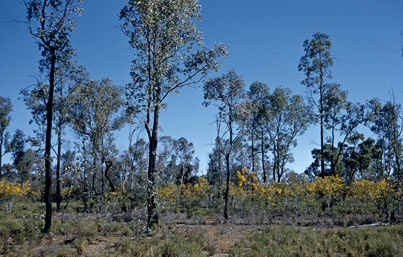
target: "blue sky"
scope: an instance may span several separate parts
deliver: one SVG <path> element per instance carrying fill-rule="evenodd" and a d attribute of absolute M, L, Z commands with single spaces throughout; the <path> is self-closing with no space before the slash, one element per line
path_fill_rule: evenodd
<path fill-rule="evenodd" d="M 229 53 L 219 74 L 233 68 L 242 76 L 248 85 L 257 80 L 267 83 L 272 88 L 279 86 L 291 88 L 294 93 L 305 95 L 307 90 L 299 84 L 304 75 L 297 70 L 299 59 L 303 54 L 302 42 L 318 31 L 329 34 L 333 44 L 333 55 L 335 59 L 333 71 L 334 79 L 342 85 L 343 89 L 348 90 L 350 100 L 362 102 L 372 98 L 378 98 L 382 101 L 390 100 L 392 88 L 398 103 L 403 103 L 403 60 L 402 56 L 403 36 L 403 0 L 344 0 L 336 1 L 314 0 L 299 1 L 295 0 L 201 0 L 203 20 L 198 24 L 205 34 L 205 43 L 210 46 L 219 41 L 229 46 Z M 77 51 L 79 63 L 88 67 L 93 78 L 109 77 L 118 85 L 124 85 L 130 81 L 129 76 L 131 53 L 127 38 L 120 32 L 119 10 L 128 1 L 122 0 L 84 0 L 84 16 L 79 18 L 77 30 L 72 36 L 72 45 Z M 18 100 L 19 91 L 35 82 L 34 76 L 38 74 L 39 51 L 23 23 L 12 22 L 25 19 L 24 5 L 18 0 L 1 0 L 0 5 L 0 95 L 12 98 L 14 109 L 10 131 L 20 128 L 29 134 L 32 129 L 28 124 L 30 116 L 22 101 Z M 179 95 L 173 95 L 168 98 L 168 109 L 162 113 L 161 135 L 169 135 L 175 138 L 185 137 L 194 144 L 204 172 L 207 165 L 208 156 L 215 138 L 214 109 L 202 107 L 202 88 L 188 88 L 181 91 Z M 310 150 L 318 146 L 319 136 L 317 127 L 311 127 L 304 135 L 298 138 L 298 145 L 294 152 L 295 162 L 287 166 L 301 173 L 311 162 Z M 116 134 L 118 147 L 123 150 L 127 145 L 128 130 L 124 129 Z"/>

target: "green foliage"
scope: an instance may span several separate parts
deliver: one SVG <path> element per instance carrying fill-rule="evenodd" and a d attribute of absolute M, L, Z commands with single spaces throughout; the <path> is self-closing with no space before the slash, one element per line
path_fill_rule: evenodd
<path fill-rule="evenodd" d="M 226 48 L 220 44 L 211 50 L 202 47 L 202 33 L 197 28 L 195 22 L 201 18 L 199 5 L 197 0 L 174 1 L 153 0 L 139 1 L 131 1 L 120 11 L 120 17 L 124 22 L 122 27 L 124 32 L 129 38 L 129 42 L 134 51 L 133 64 L 131 74 L 133 82 L 128 85 L 127 90 L 128 95 L 133 100 L 132 105 L 141 107 L 141 111 L 147 111 L 151 112 L 156 108 L 162 108 L 161 104 L 169 93 L 174 92 L 185 86 L 195 83 L 195 79 L 200 75 L 205 76 L 208 71 L 217 69 L 219 65 L 218 61 L 226 52 Z"/>
<path fill-rule="evenodd" d="M 0 96 L 0 178 L 2 175 L 2 171 L 3 167 L 2 158 L 5 154 L 9 152 L 10 150 L 8 147 L 8 140 L 9 134 L 5 132 L 7 131 L 6 130 L 9 125 L 11 118 L 10 114 L 12 110 L 12 105 L 10 100 L 11 99 Z M 3 147 L 5 148 L 3 153 Z"/>
<path fill-rule="evenodd" d="M 402 137 L 403 125 L 403 118 L 401 112 L 401 106 L 393 102 L 388 102 L 383 105 L 377 99 L 373 99 L 367 102 L 369 120 L 367 124 L 371 131 L 377 135 L 376 147 L 381 151 L 379 157 L 374 166 L 374 175 L 379 177 L 386 176 L 393 176 L 400 180 L 402 175 L 401 174 L 403 159 L 402 148 L 403 150 L 403 141 Z"/>
<path fill-rule="evenodd" d="M 24 1 L 26 7 L 28 26 L 30 34 L 36 39 L 44 59 L 41 64 L 46 66 L 52 55 L 56 54 L 61 57 L 65 51 L 69 50 L 70 46 L 70 42 L 69 37 L 71 32 L 75 31 L 76 24 L 75 15 L 81 15 L 82 11 L 80 5 L 82 0 L 65 1 L 59 0 L 51 0 L 47 1 L 41 0 L 30 0 L 28 1 Z"/>
<path fill-rule="evenodd" d="M 268 96 L 267 104 L 265 107 L 265 134 L 269 136 L 268 149 L 272 152 L 273 160 L 273 180 L 279 182 L 285 174 L 285 165 L 290 162 L 293 162 L 293 155 L 290 153 L 291 149 L 297 145 L 296 137 L 303 134 L 313 119 L 313 114 L 309 107 L 305 105 L 303 97 L 298 95 L 291 95 L 291 89 L 276 88 L 273 93 Z"/>
<path fill-rule="evenodd" d="M 11 118 L 10 114 L 12 110 L 12 105 L 10 99 L 2 96 L 0 96 L 0 135 L 2 140 L 4 135 L 5 131 L 9 125 Z"/>

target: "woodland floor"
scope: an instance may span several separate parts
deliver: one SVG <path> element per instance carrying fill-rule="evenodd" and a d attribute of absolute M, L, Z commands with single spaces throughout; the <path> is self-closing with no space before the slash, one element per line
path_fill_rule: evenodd
<path fill-rule="evenodd" d="M 249 219 L 232 218 L 226 225 L 221 218 L 196 217 L 188 218 L 183 214 L 170 214 L 161 217 L 161 224 L 151 233 L 144 233 L 139 226 L 135 229 L 130 228 L 131 221 L 127 222 L 127 217 L 120 215 L 104 217 L 93 215 L 65 215 L 65 221 L 61 223 L 61 214 L 55 214 L 55 220 L 54 231 L 46 235 L 40 233 L 32 234 L 23 239 L 19 238 L 17 234 L 9 237 L 0 247 L 0 256 L 30 256 L 34 257 L 51 256 L 57 257 L 84 256 L 90 257 L 95 256 L 211 256 L 219 257 L 230 256 L 403 256 L 403 224 L 389 224 L 376 221 L 379 217 L 374 216 L 331 218 L 327 216 L 318 217 L 314 219 L 308 216 L 296 219 L 284 216 L 274 217 L 254 223 Z M 278 247 L 281 251 L 269 253 L 266 249 Z"/>

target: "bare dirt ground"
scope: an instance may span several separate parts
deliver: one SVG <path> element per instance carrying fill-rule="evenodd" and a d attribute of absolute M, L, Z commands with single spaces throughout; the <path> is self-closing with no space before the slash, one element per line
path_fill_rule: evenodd
<path fill-rule="evenodd" d="M 162 228 L 152 237 L 157 237 L 162 234 L 169 231 L 187 235 L 192 234 L 196 235 L 201 234 L 205 236 L 209 243 L 215 247 L 215 252 L 214 257 L 221 257 L 228 256 L 227 252 L 234 244 L 243 238 L 243 237 L 257 229 L 256 225 L 242 225 L 220 224 L 213 224 L 211 223 L 198 225 L 194 224 L 178 224 L 168 227 Z M 92 238 L 83 246 L 81 255 L 89 257 L 102 256 L 106 254 L 113 254 L 116 250 L 113 245 L 122 240 L 136 240 L 136 238 L 127 237 L 120 235 L 109 235 L 107 236 L 96 236 Z M 50 235 L 41 239 L 37 247 L 33 248 L 30 255 L 37 257 L 50 255 L 59 249 L 66 246 L 73 245 L 77 239 L 71 236 L 54 236 Z"/>

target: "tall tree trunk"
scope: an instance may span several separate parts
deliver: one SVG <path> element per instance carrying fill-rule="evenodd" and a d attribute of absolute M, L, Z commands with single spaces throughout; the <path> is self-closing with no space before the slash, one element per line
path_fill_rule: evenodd
<path fill-rule="evenodd" d="M 102 165 L 105 161 L 104 150 L 104 136 L 102 132 L 101 131 L 101 196 L 105 195 L 104 194 L 104 189 L 105 185 L 104 180 L 104 174 L 103 165 Z M 107 167 L 108 164 L 104 163 L 106 164 L 106 168 L 105 172 L 107 172 L 108 168 Z"/>
<path fill-rule="evenodd" d="M 233 144 L 233 139 L 232 122 L 232 118 L 230 115 L 228 124 L 229 132 L 229 148 L 225 156 L 226 162 L 226 167 L 227 171 L 226 178 L 226 189 L 224 198 L 225 202 L 224 211 L 224 219 L 227 220 L 228 220 L 229 216 L 228 211 L 229 193 L 230 189 L 230 156 L 232 152 Z M 232 113 L 231 110 L 232 109 L 229 109 L 229 113 Z"/>
<path fill-rule="evenodd" d="M 86 213 L 88 209 L 87 200 L 88 195 L 87 184 L 87 179 L 86 168 L 87 168 L 85 164 L 87 163 L 87 152 L 86 150 L 87 148 L 85 144 L 85 138 L 82 139 L 83 149 L 83 194 L 84 212 Z"/>
<path fill-rule="evenodd" d="M 394 140 L 394 145 L 393 149 L 395 157 L 396 168 L 395 172 L 397 177 L 397 184 L 398 188 L 400 186 L 401 172 L 401 162 L 400 162 L 402 151 L 401 147 L 399 140 L 399 136 L 401 133 L 401 132 L 399 133 L 397 129 L 397 125 L 395 124 L 393 128 Z M 394 105 L 394 100 L 393 103 Z M 1 164 L 0 166 L 1 168 Z"/>
<path fill-rule="evenodd" d="M 222 158 L 221 145 L 219 145 L 220 149 L 219 148 L 218 163 L 219 181 L 219 185 L 221 189 L 221 187 L 222 183 Z M 219 197 L 220 197 L 222 192 L 220 188 L 219 193 Z"/>
<path fill-rule="evenodd" d="M 321 150 L 320 148 L 321 156 L 321 168 L 320 177 L 324 177 L 325 175 L 325 169 L 324 150 L 324 112 L 323 99 L 323 95 L 322 74 L 320 77 L 321 82 L 320 83 L 320 107 L 320 138 Z"/>
<path fill-rule="evenodd" d="M 230 154 L 229 152 L 225 154 L 226 164 L 226 171 L 227 169 L 226 176 L 226 189 L 224 197 L 225 204 L 224 209 L 224 219 L 227 220 L 228 220 L 229 217 L 228 210 L 229 190 L 230 188 Z"/>
<path fill-rule="evenodd" d="M 94 148 L 93 151 L 92 155 L 93 153 L 93 168 L 92 185 L 92 194 L 95 195 L 96 195 L 96 181 L 97 165 L 97 158 L 95 150 L 95 146 Z"/>
<path fill-rule="evenodd" d="M 45 189 L 44 200 L 46 205 L 45 220 L 45 224 L 43 230 L 44 233 L 48 233 L 51 227 L 52 215 L 52 206 L 50 197 L 51 183 L 51 142 L 52 130 L 53 108 L 54 81 L 56 61 L 56 54 L 52 53 L 51 57 L 49 79 L 49 92 L 48 101 L 46 107 L 46 118 L 47 124 L 46 129 L 45 152 Z"/>
<path fill-rule="evenodd" d="M 255 154 L 254 139 L 254 134 L 255 134 L 253 130 L 252 129 L 251 138 L 251 150 L 252 166 L 252 171 L 255 172 L 256 172 L 255 169 Z"/>
<path fill-rule="evenodd" d="M 101 195 L 104 195 L 104 186 L 105 188 L 104 183 L 104 174 L 105 173 L 101 172 Z M 101 166 L 101 171 L 103 169 Z"/>
<path fill-rule="evenodd" d="M 154 190 L 155 190 L 156 163 L 157 148 L 158 140 L 158 127 L 159 111 L 159 107 L 157 104 L 153 112 L 154 117 L 153 118 L 153 125 L 151 133 L 148 134 L 149 138 L 149 159 L 148 174 L 147 197 L 147 215 L 148 213 L 147 222 L 147 227 L 150 231 L 154 224 L 158 224 L 159 220 L 159 216 L 156 209 L 155 194 Z"/>
<path fill-rule="evenodd" d="M 276 183 L 277 179 L 278 175 L 277 177 L 279 171 L 278 158 L 277 156 L 274 157 L 273 168 L 273 181 L 275 181 Z"/>
<path fill-rule="evenodd" d="M 219 187 L 218 194 L 218 198 L 222 197 L 221 196 L 222 190 L 221 192 L 222 179 L 221 181 L 222 175 L 222 150 L 221 146 L 220 129 L 220 123 L 218 119 L 218 117 L 216 121 L 217 129 L 217 135 L 216 142 L 218 149 L 218 179 L 219 179 L 218 183 Z"/>
<path fill-rule="evenodd" d="M 262 164 L 263 180 L 264 183 L 267 183 L 267 179 L 265 165 L 265 159 L 264 142 L 264 132 L 262 128 L 261 137 L 261 146 Z"/>
<path fill-rule="evenodd" d="M 272 171 L 273 175 L 273 179 L 274 183 L 276 180 L 276 176 L 278 167 L 277 166 L 278 162 L 277 161 L 277 157 L 276 153 L 277 153 L 276 149 L 276 145 L 274 143 L 273 159 L 273 167 Z"/>
<path fill-rule="evenodd" d="M 58 213 L 60 211 L 61 197 L 61 178 L 60 174 L 61 158 L 61 147 L 62 143 L 61 139 L 62 131 L 62 120 L 60 117 L 58 127 L 58 140 L 57 138 L 58 143 L 57 156 L 56 175 L 56 193 L 57 209 Z"/>
<path fill-rule="evenodd" d="M 331 162 L 330 167 L 330 171 L 331 169 L 330 175 L 334 176 L 335 174 L 335 169 L 336 161 L 334 157 L 335 153 L 335 145 L 334 147 L 335 140 L 335 136 L 334 134 L 335 130 L 334 125 L 332 125 L 331 134 L 332 134 L 331 153 L 330 160 Z"/>

